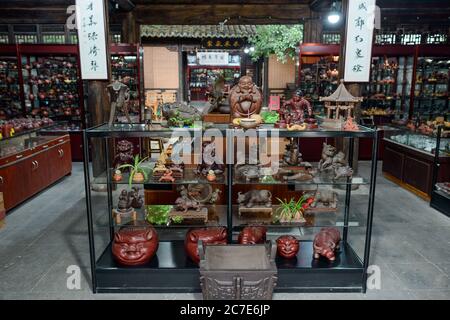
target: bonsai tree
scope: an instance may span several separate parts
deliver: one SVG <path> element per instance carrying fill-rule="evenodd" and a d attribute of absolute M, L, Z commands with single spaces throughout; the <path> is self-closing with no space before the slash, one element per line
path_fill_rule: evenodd
<path fill-rule="evenodd" d="M 148 179 L 148 175 L 144 168 L 141 164 L 148 158 L 146 157 L 142 159 L 141 160 L 139 155 L 134 156 L 134 163 L 133 165 L 129 164 L 123 164 L 116 169 L 120 170 L 128 168 L 130 169 L 129 184 L 131 188 L 131 186 L 132 182 L 139 183 L 141 183 Z"/>

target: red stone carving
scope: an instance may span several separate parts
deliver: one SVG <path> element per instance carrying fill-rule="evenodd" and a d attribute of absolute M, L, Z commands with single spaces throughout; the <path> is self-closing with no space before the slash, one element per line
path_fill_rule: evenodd
<path fill-rule="evenodd" d="M 112 245 L 112 252 L 115 259 L 118 263 L 127 266 L 134 266 L 146 264 L 152 259 L 158 249 L 159 241 L 156 230 L 150 224 L 142 224 L 144 225 L 122 227 L 119 231 L 116 232 Z"/>
<path fill-rule="evenodd" d="M 198 252 L 198 241 L 202 241 L 204 245 L 209 244 L 227 244 L 227 229 L 224 227 L 214 227 L 212 228 L 206 228 L 192 229 L 187 232 L 185 240 L 185 249 L 186 253 L 191 259 L 193 261 L 198 264 L 200 260 Z"/>
<path fill-rule="evenodd" d="M 288 235 L 284 235 L 282 236 L 281 236 L 276 240 L 277 244 L 277 251 L 278 255 L 284 258 L 289 259 L 295 258 L 299 250 L 299 242 L 294 236 Z"/>
<path fill-rule="evenodd" d="M 313 245 L 314 253 L 314 258 L 318 260 L 320 256 L 324 256 L 326 258 L 331 261 L 335 261 L 335 250 L 339 249 L 339 244 L 341 239 L 339 230 L 335 228 L 328 227 L 326 228 L 322 228 L 316 236 L 315 236 Z"/>
<path fill-rule="evenodd" d="M 239 244 L 256 244 L 263 243 L 266 241 L 266 237 L 267 229 L 266 227 L 256 226 L 258 227 L 246 227 L 239 233 L 238 240 Z"/>

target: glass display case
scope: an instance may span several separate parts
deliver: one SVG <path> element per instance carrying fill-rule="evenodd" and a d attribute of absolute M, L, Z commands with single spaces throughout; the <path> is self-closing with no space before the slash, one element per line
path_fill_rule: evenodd
<path fill-rule="evenodd" d="M 396 131 L 390 131 L 389 129 L 385 129 L 385 139 L 390 141 L 404 146 L 410 148 L 433 155 L 435 154 L 437 146 L 437 133 L 435 134 L 426 135 L 419 132 L 413 131 L 407 128 L 396 128 Z M 440 140 L 440 156 L 450 156 L 450 135 L 447 137 L 442 137 Z M 447 136 L 448 132 L 444 135 Z"/>
<path fill-rule="evenodd" d="M 160 124 L 146 125 L 101 125 L 84 131 L 85 160 L 92 145 L 100 145 L 106 154 L 103 173 L 93 176 L 88 159 L 84 163 L 92 281 L 93 292 L 199 292 L 200 288 L 199 270 L 190 248 L 195 245 L 203 232 L 228 243 L 242 242 L 257 226 L 266 233 L 267 241 L 274 241 L 284 234 L 297 240 L 301 249 L 290 258 L 279 255 L 276 259 L 278 274 L 277 291 L 312 291 L 323 292 L 346 291 L 365 292 L 369 260 L 377 164 L 375 151 L 372 156 L 370 175 L 363 177 L 355 173 L 338 178 L 335 171 L 325 171 L 326 163 L 304 163 L 295 151 L 302 150 L 302 140 L 320 138 L 329 143 L 338 137 L 348 140 L 349 156 L 342 160 L 342 169 L 347 172 L 352 159 L 355 138 L 372 138 L 373 150 L 377 150 L 377 131 L 362 127 L 355 131 L 344 131 L 321 128 L 309 131 L 290 131 L 286 129 L 274 129 L 274 125 L 262 125 L 256 130 L 243 131 L 226 124 L 214 124 L 212 137 L 209 123 L 195 128 L 169 128 L 164 121 Z M 109 157 L 111 140 L 144 138 L 165 141 L 161 153 L 131 167 L 118 165 L 116 157 Z M 146 245 L 156 254 L 132 266 L 131 255 L 127 257 L 118 251 L 119 246 L 126 252 L 129 244 L 122 236 L 142 229 L 144 225 L 154 237 Z M 342 239 L 339 249 L 328 257 L 315 257 L 313 242 L 319 232 L 335 234 L 337 229 Z M 256 157 L 248 155 L 247 159 L 263 161 L 260 152 L 269 150 L 273 157 L 270 165 L 255 165 L 251 163 L 235 164 L 233 159 L 239 155 L 239 146 L 247 145 L 258 153 Z M 221 145 L 224 153 L 207 166 L 205 161 L 213 141 L 215 153 Z M 107 193 L 91 193 L 92 184 L 107 185 Z M 183 149 L 183 162 L 176 162 L 176 153 Z M 192 143 L 198 147 L 190 153 L 183 148 Z M 289 204 L 291 199 L 299 205 L 290 213 Z M 126 200 L 141 199 L 135 206 Z M 338 153 L 330 144 L 326 150 Z M 256 145 L 250 136 L 259 139 Z M 360 191 L 352 192 L 357 185 Z M 222 158 L 225 163 L 216 162 Z"/>
<path fill-rule="evenodd" d="M 129 104 L 130 108 L 129 112 L 132 122 L 138 123 L 142 120 L 141 115 L 141 64 L 141 55 L 139 45 L 127 44 L 112 44 L 110 48 L 111 60 L 111 81 L 117 80 L 122 82 L 128 86 L 130 90 L 130 100 Z M 126 122 L 126 118 L 123 114 L 119 114 L 119 122 Z"/>
<path fill-rule="evenodd" d="M 430 205 L 441 212 L 450 217 L 450 167 L 448 164 L 446 165 L 443 157 L 450 157 L 450 146 L 449 139 L 442 139 L 443 133 L 446 129 L 450 131 L 450 127 L 440 127 L 437 134 L 437 142 L 436 140 L 437 149 L 440 152 L 435 153 L 434 169 L 433 184 L 433 192 L 432 190 Z"/>
<path fill-rule="evenodd" d="M 6 120 L 22 116 L 23 114 L 20 93 L 20 87 L 19 70 L 15 47 L 5 45 L 3 49 L 0 52 L 0 120 Z"/>
<path fill-rule="evenodd" d="M 449 110 L 449 87 L 450 61 L 448 57 L 419 57 L 417 63 L 416 78 L 414 90 L 414 115 L 426 120 L 430 120 L 440 116 L 448 117 Z"/>
<path fill-rule="evenodd" d="M 404 127 L 393 127 L 393 132 L 385 127 L 384 138 L 383 171 L 386 177 L 418 195 L 426 200 L 430 200 L 431 195 L 434 183 L 433 182 L 435 175 L 438 182 L 448 180 L 450 165 L 450 131 L 445 130 L 438 136 L 439 127 L 434 132 L 427 135 L 415 130 Z M 438 156 L 440 166 L 439 171 L 435 165 L 434 165 L 436 156 Z M 436 151 L 439 144 L 439 152 Z"/>

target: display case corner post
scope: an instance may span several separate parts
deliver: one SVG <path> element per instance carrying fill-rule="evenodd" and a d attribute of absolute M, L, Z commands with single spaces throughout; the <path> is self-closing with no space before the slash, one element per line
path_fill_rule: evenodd
<path fill-rule="evenodd" d="M 96 267 L 95 250 L 94 235 L 91 198 L 90 183 L 89 157 L 89 139 L 88 134 L 86 128 L 83 131 L 83 143 L 84 161 L 83 159 L 84 167 L 85 189 L 86 208 L 88 228 L 89 242 L 90 257 L 91 273 L 91 279 L 92 289 L 95 294 L 97 292 L 96 279 L 96 272 L 95 274 Z"/>
<path fill-rule="evenodd" d="M 368 213 L 367 217 L 366 234 L 363 265 L 364 269 L 363 280 L 362 287 L 363 285 L 363 293 L 365 293 L 367 288 L 367 270 L 369 265 L 371 241 L 373 218 L 374 205 L 375 195 L 376 181 L 378 158 L 378 152 L 377 154 L 378 146 L 378 133 L 376 130 L 373 136 L 372 158 L 371 169 L 370 183 L 369 198 Z"/>

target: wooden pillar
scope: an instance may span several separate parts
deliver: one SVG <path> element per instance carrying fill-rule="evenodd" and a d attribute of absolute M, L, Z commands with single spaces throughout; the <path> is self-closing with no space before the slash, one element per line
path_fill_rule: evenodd
<path fill-rule="evenodd" d="M 184 90 L 185 84 L 185 79 L 186 79 L 184 67 L 183 58 L 182 44 L 178 43 L 177 47 L 178 53 L 178 65 L 179 81 L 177 97 L 177 102 L 180 102 L 186 99 L 187 101 L 187 93 L 185 99 L 185 95 L 185 88 Z"/>
<path fill-rule="evenodd" d="M 303 42 L 306 43 L 320 43 L 322 42 L 322 38 L 323 22 L 319 14 L 315 12 L 311 11 L 310 16 L 310 17 L 305 20 L 304 27 L 304 37 Z"/>
<path fill-rule="evenodd" d="M 132 44 L 140 42 L 139 39 L 139 31 L 136 22 L 134 11 L 129 11 L 131 12 L 127 12 L 125 18 L 123 19 L 122 26 L 122 42 Z"/>
<path fill-rule="evenodd" d="M 263 102 L 263 106 L 267 106 L 269 101 L 269 96 L 270 92 L 269 91 L 269 69 L 268 71 L 269 65 L 269 58 L 267 57 L 265 57 L 263 63 L 263 97 L 264 101 Z"/>

